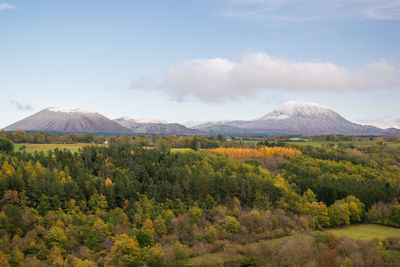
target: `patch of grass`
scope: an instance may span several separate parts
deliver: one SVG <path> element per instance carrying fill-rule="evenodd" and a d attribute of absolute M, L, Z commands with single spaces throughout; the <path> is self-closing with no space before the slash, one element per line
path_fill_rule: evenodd
<path fill-rule="evenodd" d="M 344 227 L 338 228 L 327 229 L 324 231 L 332 233 L 338 237 L 342 236 L 346 236 L 355 239 L 371 239 L 375 237 L 381 238 L 394 237 L 400 237 L 400 228 L 397 228 L 379 225 L 371 224 L 362 224 L 358 225 L 352 225 Z"/>
<path fill-rule="evenodd" d="M 235 140 L 236 143 L 246 143 L 253 144 L 257 144 L 261 141 L 257 140 Z"/>
<path fill-rule="evenodd" d="M 55 150 L 53 149 L 57 148 L 61 150 L 65 149 L 69 150 L 73 153 L 78 151 L 81 148 L 85 146 L 92 145 L 94 144 L 80 143 L 76 143 L 78 144 L 15 144 L 14 149 L 16 151 L 20 151 L 20 148 L 25 146 L 24 150 L 28 153 L 41 152 L 46 152 L 50 150 Z"/>
<path fill-rule="evenodd" d="M 280 242 L 285 238 L 289 238 L 287 237 L 283 237 L 279 238 L 269 239 L 268 241 L 275 244 Z"/>
<path fill-rule="evenodd" d="M 285 144 L 287 144 L 302 145 L 306 146 L 321 147 L 323 143 L 329 143 L 327 142 L 311 141 L 307 141 L 305 142 L 285 142 Z"/>
<path fill-rule="evenodd" d="M 178 152 L 183 152 L 194 151 L 190 148 L 171 148 L 171 152 L 175 153 Z"/>

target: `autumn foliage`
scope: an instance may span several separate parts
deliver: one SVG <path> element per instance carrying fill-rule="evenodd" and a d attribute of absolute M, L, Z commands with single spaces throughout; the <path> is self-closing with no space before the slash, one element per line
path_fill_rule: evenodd
<path fill-rule="evenodd" d="M 216 148 L 211 150 L 214 152 L 225 155 L 229 158 L 234 159 L 240 159 L 259 158 L 263 158 L 284 157 L 289 158 L 301 155 L 301 151 L 292 148 L 278 147 L 262 147 L 257 149 L 253 148 Z"/>

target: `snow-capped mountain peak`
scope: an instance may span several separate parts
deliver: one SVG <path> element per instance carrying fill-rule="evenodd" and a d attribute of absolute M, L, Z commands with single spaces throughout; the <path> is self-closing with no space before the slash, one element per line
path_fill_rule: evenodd
<path fill-rule="evenodd" d="M 282 119 L 286 119 L 293 116 L 309 116 L 330 115 L 337 114 L 330 109 L 322 105 L 318 104 L 299 101 L 287 101 L 280 105 L 277 109 L 261 118 L 262 120 L 273 119 L 277 120 Z"/>
<path fill-rule="evenodd" d="M 82 113 L 91 114 L 96 113 L 96 112 L 84 110 L 76 107 L 51 107 L 46 110 L 53 112 L 71 113 Z"/>

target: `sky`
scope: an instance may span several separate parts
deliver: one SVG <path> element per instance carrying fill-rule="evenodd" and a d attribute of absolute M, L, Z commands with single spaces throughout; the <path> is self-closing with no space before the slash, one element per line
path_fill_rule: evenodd
<path fill-rule="evenodd" d="M 0 128 L 48 107 L 77 107 L 98 112 L 112 119 L 124 116 L 150 117 L 169 122 L 178 122 L 240 119 L 247 120 L 261 117 L 287 100 L 296 100 L 317 103 L 327 106 L 351 121 L 383 127 L 400 127 L 400 0 L 157 0 L 136 1 L 124 0 L 59 0 L 0 0 Z"/>

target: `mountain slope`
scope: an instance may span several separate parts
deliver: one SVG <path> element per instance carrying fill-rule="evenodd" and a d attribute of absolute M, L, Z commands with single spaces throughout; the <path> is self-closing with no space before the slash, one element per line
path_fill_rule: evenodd
<path fill-rule="evenodd" d="M 128 133 L 131 131 L 124 127 L 100 114 L 95 112 L 82 110 L 77 108 L 47 108 L 24 119 L 4 128 L 5 131 L 12 131 L 19 129 L 26 131 L 41 131 L 50 132 L 73 133 Z"/>

